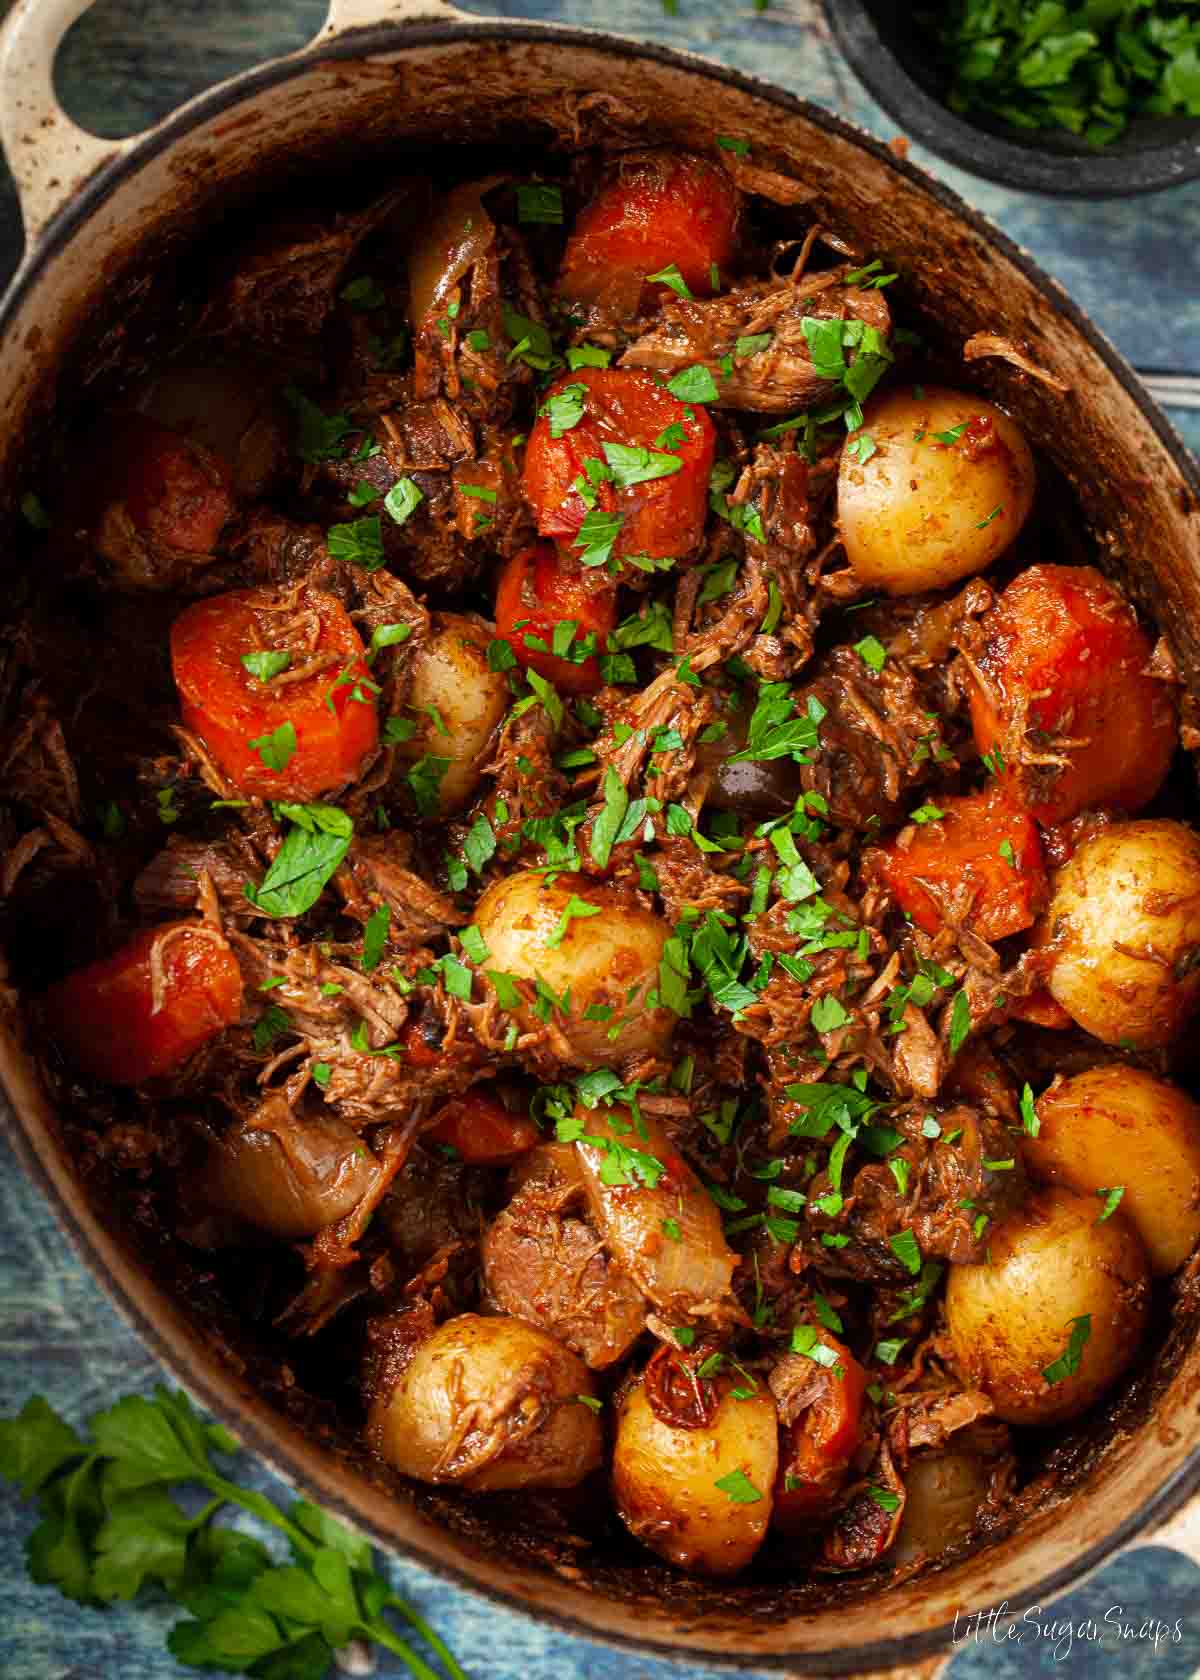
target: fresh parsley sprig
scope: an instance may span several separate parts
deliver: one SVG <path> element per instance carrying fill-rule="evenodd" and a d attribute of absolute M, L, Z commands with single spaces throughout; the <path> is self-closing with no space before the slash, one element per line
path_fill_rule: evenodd
<path fill-rule="evenodd" d="M 42 1519 L 26 1545 L 32 1578 L 89 1607 L 133 1598 L 144 1589 L 162 1589 L 189 1612 L 167 1635 L 169 1652 L 185 1666 L 279 1680 L 321 1680 L 331 1672 L 336 1651 L 358 1639 L 394 1652 L 417 1680 L 440 1680 L 438 1671 L 404 1640 L 384 1614 L 393 1610 L 418 1634 L 452 1680 L 467 1680 L 448 1648 L 374 1568 L 369 1545 L 316 1505 L 298 1500 L 283 1511 L 266 1495 L 232 1481 L 215 1460 L 239 1452 L 237 1440 L 203 1419 L 183 1393 L 158 1386 L 152 1399 L 132 1394 L 91 1418 L 87 1436 L 81 1436 L 39 1395 L 31 1399 L 16 1418 L 0 1419 L 0 1475 L 18 1484 L 23 1497 L 38 1501 Z M 214 1521 L 227 1506 L 240 1509 L 287 1538 L 291 1562 L 280 1563 L 260 1540 Z M 204 1489 L 206 1501 L 177 1502 L 173 1488 Z"/>

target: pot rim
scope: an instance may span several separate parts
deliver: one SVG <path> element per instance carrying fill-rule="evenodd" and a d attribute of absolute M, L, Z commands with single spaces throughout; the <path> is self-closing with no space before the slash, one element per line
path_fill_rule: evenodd
<path fill-rule="evenodd" d="M 52 258 L 60 254 L 120 185 L 188 132 L 253 95 L 303 74 L 319 63 L 402 53 L 406 48 L 480 42 L 540 42 L 644 59 L 730 86 L 850 142 L 906 177 L 996 248 L 1045 296 L 1100 357 L 1168 452 L 1184 484 L 1200 501 L 1200 465 L 1119 351 L 1050 275 L 983 214 L 969 206 L 954 190 L 850 121 L 760 78 L 693 54 L 603 31 L 521 20 L 460 18 L 454 20 L 363 25 L 229 78 L 197 96 L 96 168 L 28 244 L 17 271 L 0 301 L 0 338 Z M 221 1384 L 184 1364 L 155 1318 L 116 1277 L 56 1185 L 0 1075 L 0 1091 L 9 1099 L 0 1119 L 23 1165 L 104 1293 L 169 1373 L 237 1436 L 274 1474 L 311 1493 L 385 1551 L 411 1559 L 443 1581 L 575 1636 L 628 1652 L 744 1672 L 747 1654 L 599 1629 L 572 1613 L 529 1603 L 520 1593 L 474 1580 L 466 1563 L 452 1564 L 426 1551 L 420 1543 L 386 1537 L 340 1493 L 317 1485 L 284 1445 L 220 1390 Z M 1017 1615 L 1079 1583 L 1140 1533 L 1165 1523 L 1200 1487 L 1200 1439 L 1188 1457 L 1156 1492 L 1106 1536 L 1017 1596 L 1010 1614 Z M 848 1675 L 890 1669 L 941 1653 L 950 1645 L 954 1624 L 946 1621 L 937 1627 L 829 1652 L 753 1653 L 754 1668 L 794 1672 L 798 1660 L 811 1675 Z"/>

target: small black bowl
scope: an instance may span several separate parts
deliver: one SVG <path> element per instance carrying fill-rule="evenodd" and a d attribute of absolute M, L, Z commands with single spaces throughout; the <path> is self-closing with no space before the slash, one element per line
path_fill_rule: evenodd
<path fill-rule="evenodd" d="M 940 99 L 936 71 L 927 45 L 913 19 L 913 5 L 892 0 L 822 0 L 829 27 L 844 57 L 879 104 L 901 125 L 905 135 L 963 169 L 1005 185 L 1053 195 L 1086 198 L 1108 198 L 1158 191 L 1200 176 L 1200 119 L 1185 116 L 1137 118 L 1117 141 L 1099 151 L 1066 133 L 1019 130 L 1006 125 L 979 126 L 956 115 Z"/>

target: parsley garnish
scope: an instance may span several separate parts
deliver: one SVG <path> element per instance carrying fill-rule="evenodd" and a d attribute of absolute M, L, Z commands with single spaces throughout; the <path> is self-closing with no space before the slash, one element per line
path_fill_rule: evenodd
<path fill-rule="evenodd" d="M 580 561 L 583 566 L 591 568 L 606 564 L 611 556 L 612 550 L 624 522 L 624 515 L 617 513 L 607 513 L 597 509 L 586 513 L 573 546 L 580 551 Z"/>
<path fill-rule="evenodd" d="M 441 782 L 451 762 L 448 758 L 426 754 L 410 767 L 404 777 L 419 812 L 423 817 L 433 817 L 439 810 Z"/>
<path fill-rule="evenodd" d="M 731 757 L 730 762 L 747 761 L 766 761 L 789 756 L 799 762 L 810 762 L 805 752 L 818 746 L 818 729 L 827 712 L 815 697 L 809 696 L 804 715 L 796 715 L 791 688 L 786 682 L 762 684 L 759 690 L 757 702 L 749 722 L 747 746 Z"/>
<path fill-rule="evenodd" d="M 676 454 L 657 452 L 645 447 L 603 443 L 603 451 L 614 481 L 619 488 L 624 489 L 640 483 L 659 479 L 678 473 L 683 467 L 683 460 Z"/>
<path fill-rule="evenodd" d="M 517 217 L 519 223 L 532 224 L 561 224 L 563 220 L 562 192 L 560 186 L 544 183 L 517 184 Z"/>
<path fill-rule="evenodd" d="M 1069 1333 L 1068 1343 L 1062 1355 L 1043 1370 L 1043 1375 L 1047 1383 L 1052 1385 L 1076 1374 L 1080 1366 L 1084 1349 L 1091 1335 L 1091 1314 L 1081 1314 L 1068 1321 Z"/>
<path fill-rule="evenodd" d="M 744 1471 L 739 1468 L 714 1482 L 715 1487 L 727 1495 L 731 1502 L 741 1504 L 753 1503 L 762 1499 L 763 1495 L 748 1478 Z"/>
<path fill-rule="evenodd" d="M 248 745 L 257 752 L 264 766 L 268 769 L 278 772 L 284 770 L 297 749 L 297 737 L 295 729 L 290 720 L 286 720 L 273 731 L 249 741 Z"/>
<path fill-rule="evenodd" d="M 571 383 L 562 387 L 549 397 L 539 409 L 539 415 L 548 419 L 551 438 L 557 439 L 579 424 L 583 417 L 588 388 L 583 383 Z"/>
<path fill-rule="evenodd" d="M 1098 1216 L 1096 1223 L 1103 1222 L 1109 1218 L 1118 1207 L 1125 1193 L 1125 1186 L 1099 1187 L 1094 1194 L 1105 1199 L 1102 1210 Z"/>
<path fill-rule="evenodd" d="M 354 830 L 349 815 L 332 805 L 279 803 L 274 808 L 278 815 L 292 824 L 259 889 L 246 888 L 246 896 L 262 913 L 276 917 L 297 917 L 312 907 L 347 853 Z"/>
<path fill-rule="evenodd" d="M 854 649 L 869 668 L 877 673 L 882 671 L 887 659 L 887 653 L 882 643 L 874 635 L 868 635 L 854 645 Z"/>
<path fill-rule="evenodd" d="M 676 264 L 671 264 L 655 273 L 645 276 L 647 283 L 660 283 L 667 286 L 680 297 L 685 300 L 692 300 L 693 296 Z"/>
<path fill-rule="evenodd" d="M 681 402 L 704 404 L 716 401 L 719 394 L 715 380 L 710 370 L 701 363 L 683 369 L 668 382 L 667 390 Z"/>
<path fill-rule="evenodd" d="M 332 558 L 347 560 L 372 573 L 384 564 L 385 557 L 383 547 L 381 517 L 376 513 L 353 521 L 334 525 L 327 532 L 327 547 Z M 398 485 L 389 494 L 389 499 L 395 492 Z"/>
<path fill-rule="evenodd" d="M 151 1603 L 170 1596 L 189 1611 L 166 1635 L 173 1658 L 191 1668 L 273 1676 L 278 1680 L 320 1680 L 334 1672 L 335 1652 L 356 1640 L 372 1642 L 401 1657 L 414 1674 L 435 1680 L 433 1673 L 387 1620 L 385 1611 L 396 1611 L 436 1654 L 451 1680 L 466 1678 L 442 1642 L 374 1569 L 369 1544 L 316 1505 L 300 1499 L 281 1510 L 264 1493 L 238 1485 L 230 1466 L 213 1462 L 240 1452 L 237 1441 L 202 1416 L 183 1393 L 158 1386 L 153 1397 L 127 1396 L 91 1418 L 87 1437 L 80 1437 L 40 1396 L 30 1400 L 16 1418 L 0 1420 L 0 1474 L 19 1484 L 24 1497 L 37 1499 L 42 1517 L 29 1557 L 35 1577 L 83 1605 L 103 1605 L 147 1592 Z M 228 1506 L 239 1507 L 287 1538 L 289 1556 L 280 1564 L 260 1539 L 214 1520 Z M 205 1498 L 176 1501 L 173 1488 L 204 1489 Z"/>
<path fill-rule="evenodd" d="M 271 651 L 264 650 L 241 655 L 241 662 L 248 673 L 258 681 L 265 683 L 288 668 L 291 663 L 291 653 L 285 650 Z"/>

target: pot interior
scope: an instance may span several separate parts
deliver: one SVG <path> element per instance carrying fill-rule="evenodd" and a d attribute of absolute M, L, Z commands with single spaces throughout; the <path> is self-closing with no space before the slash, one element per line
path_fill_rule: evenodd
<path fill-rule="evenodd" d="M 1065 395 L 998 360 L 963 367 L 960 381 L 1009 407 L 1075 496 L 1099 560 L 1167 632 L 1193 692 L 1200 691 L 1200 521 L 1195 474 L 1166 424 L 1130 387 L 1125 370 L 1058 291 L 939 188 L 829 116 L 724 71 L 663 53 L 540 28 L 479 26 L 376 31 L 258 72 L 193 103 L 128 161 L 100 174 L 56 222 L 9 296 L 0 378 L 3 508 L 12 522 L 57 404 L 90 406 L 177 333 L 181 298 L 240 217 L 249 226 L 263 201 L 336 176 L 354 201 L 376 170 L 464 175 L 459 148 L 517 151 L 533 161 L 549 146 L 669 140 L 705 152 L 718 132 L 748 139 L 755 162 L 804 182 L 812 194 L 797 215 L 819 219 L 901 272 L 902 311 L 949 357 L 977 330 L 1013 338 L 1068 390 Z M 703 1583 L 631 1552 L 600 1558 L 530 1530 L 528 1504 L 469 1503 L 392 1479 L 322 1405 L 282 1373 L 278 1353 L 201 1310 L 156 1251 L 73 1175 L 60 1125 L 25 1053 L 17 1011 L 5 1008 L 0 1063 L 26 1154 L 99 1277 L 177 1376 L 264 1457 L 376 1538 L 505 1601 L 602 1637 L 760 1667 L 774 1660 L 829 1673 L 877 1667 L 933 1647 L 958 1610 L 1042 1599 L 1144 1522 L 1148 1507 L 1168 1511 L 1200 1475 L 1191 1462 L 1200 1361 L 1192 1336 L 1200 1306 L 1190 1273 L 1184 1275 L 1152 1369 L 1051 1453 L 1050 1468 L 988 1545 L 899 1584 L 882 1575 L 805 1586 Z M 32 585 L 30 568 L 11 562 L 10 596 Z"/>

